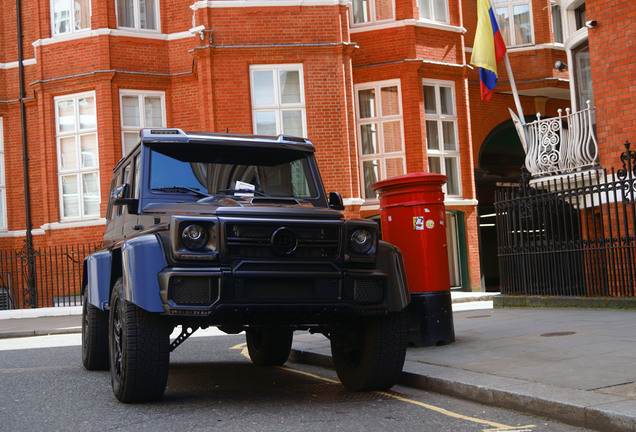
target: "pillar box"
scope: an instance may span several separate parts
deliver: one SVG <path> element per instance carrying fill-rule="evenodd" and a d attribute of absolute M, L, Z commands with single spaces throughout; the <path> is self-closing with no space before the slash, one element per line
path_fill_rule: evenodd
<path fill-rule="evenodd" d="M 446 226 L 443 185 L 446 181 L 446 176 L 432 173 L 412 173 L 379 181 L 372 186 L 378 194 L 380 203 L 382 239 L 398 247 L 403 254 L 411 299 L 411 303 L 407 309 L 410 343 L 416 346 L 427 346 L 451 343 L 455 340 L 453 321 L 446 234 Z"/>

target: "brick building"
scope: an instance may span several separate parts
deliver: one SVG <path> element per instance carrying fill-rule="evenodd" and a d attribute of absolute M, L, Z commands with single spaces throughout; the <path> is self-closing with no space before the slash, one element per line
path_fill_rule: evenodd
<path fill-rule="evenodd" d="M 446 196 L 449 259 L 452 286 L 473 290 L 497 286 L 496 254 L 493 225 L 489 220 L 494 188 L 517 180 L 525 155 L 507 108 L 514 107 L 510 84 L 502 63 L 495 95 L 487 105 L 480 100 L 478 73 L 469 63 L 476 25 L 476 0 L 240 0 L 181 2 L 170 0 L 114 0 L 103 2 L 84 0 L 43 0 L 35 2 L 2 1 L 0 92 L 0 250 L 20 249 L 25 242 L 28 207 L 34 246 L 100 242 L 112 167 L 135 142 L 140 128 L 159 126 L 219 132 L 302 135 L 308 137 L 317 147 L 317 157 L 327 189 L 344 195 L 347 216 L 375 217 L 379 212 L 378 200 L 371 186 L 375 181 L 409 172 L 439 172 L 447 175 Z M 627 100 L 634 93 L 635 63 L 632 51 L 636 13 L 629 0 L 494 0 L 527 122 L 541 115 L 555 116 L 559 108 L 584 109 L 586 99 L 593 99 L 598 151 L 594 164 L 613 164 L 620 150 L 616 144 L 635 137 L 634 106 Z M 25 200 L 25 184 L 31 197 Z"/>

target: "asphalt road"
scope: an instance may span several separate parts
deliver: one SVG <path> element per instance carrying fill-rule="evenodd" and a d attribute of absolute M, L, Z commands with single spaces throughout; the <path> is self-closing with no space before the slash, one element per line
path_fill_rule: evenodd
<path fill-rule="evenodd" d="M 207 331 L 208 336 L 192 337 L 173 353 L 167 390 L 161 402 L 142 405 L 125 405 L 118 402 L 111 393 L 109 372 L 88 372 L 82 367 L 78 334 L 0 340 L 0 431 L 197 431 L 212 430 L 235 431 L 386 431 L 541 431 L 560 432 L 585 430 L 545 419 L 494 408 L 419 390 L 397 386 L 389 392 L 349 393 L 341 386 L 334 371 L 291 363 L 282 368 L 263 368 L 252 365 L 245 355 L 243 336 L 219 336 Z"/>

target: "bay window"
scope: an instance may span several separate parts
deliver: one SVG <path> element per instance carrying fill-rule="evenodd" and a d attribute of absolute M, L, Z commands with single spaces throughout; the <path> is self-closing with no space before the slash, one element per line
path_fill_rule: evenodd
<path fill-rule="evenodd" d="M 401 106 L 401 96 L 399 80 L 392 80 L 383 82 L 369 83 L 356 86 L 357 122 L 360 162 L 362 191 L 364 199 L 376 199 L 377 195 L 371 186 L 377 181 L 404 174 L 406 170 L 403 131 L 403 120 Z"/>

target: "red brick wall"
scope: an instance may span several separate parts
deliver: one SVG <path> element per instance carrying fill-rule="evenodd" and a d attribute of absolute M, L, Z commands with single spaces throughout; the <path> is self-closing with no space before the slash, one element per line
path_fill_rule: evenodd
<path fill-rule="evenodd" d="M 627 140 L 636 145 L 636 108 L 633 97 L 636 93 L 636 62 L 634 58 L 636 34 L 636 9 L 632 0 L 616 0 L 608 7 L 607 2 L 598 0 L 587 0 L 586 5 L 586 15 L 588 20 L 597 20 L 597 26 L 588 30 L 595 108 L 596 106 L 597 134 L 601 164 L 606 167 L 619 166 L 620 154 L 625 148 L 621 145 Z"/>

